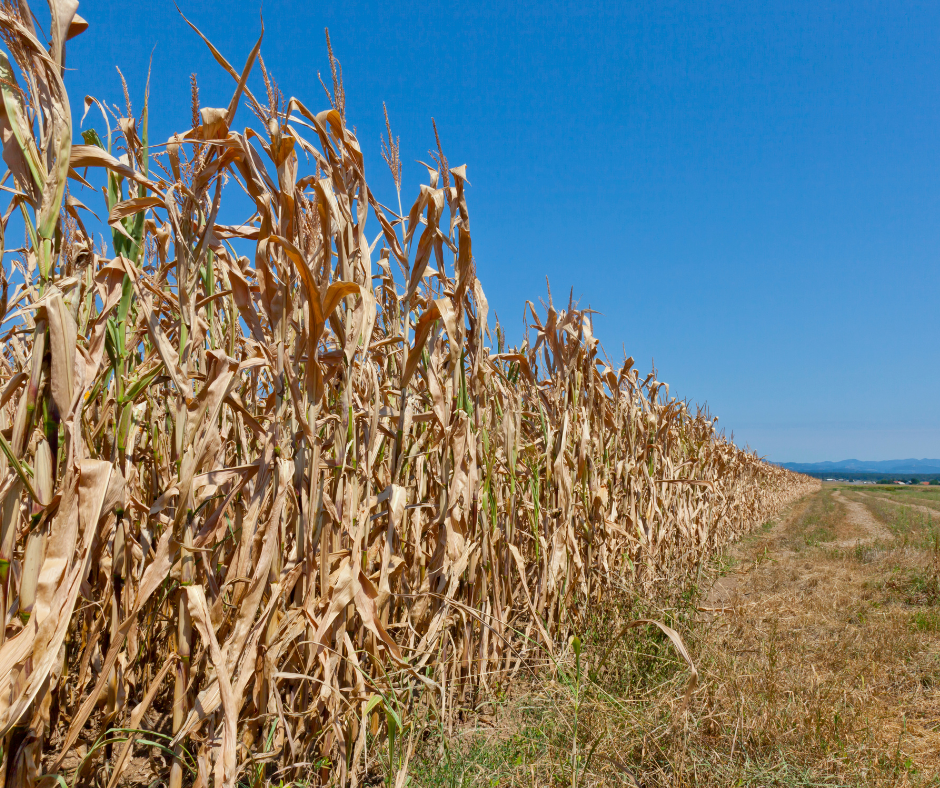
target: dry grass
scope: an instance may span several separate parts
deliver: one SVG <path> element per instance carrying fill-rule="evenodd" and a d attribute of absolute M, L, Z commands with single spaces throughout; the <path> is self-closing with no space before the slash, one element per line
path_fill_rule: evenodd
<path fill-rule="evenodd" d="M 465 166 L 449 168 L 439 137 L 429 178 L 407 213 L 381 206 L 366 183 L 363 152 L 346 123 L 342 70 L 330 49 L 330 107 L 318 113 L 283 95 L 261 62 L 265 94 L 250 77 L 261 40 L 240 72 L 214 53 L 232 79 L 233 96 L 225 108 L 202 107 L 194 84 L 191 127 L 150 148 L 145 99 L 142 114 L 107 117 L 110 130 L 76 145 L 62 78 L 65 38 L 79 29 L 71 2 L 50 0 L 52 42 L 41 44 L 24 1 L 0 6 L 0 33 L 17 69 L 2 61 L 4 157 L 16 190 L 3 192 L 28 229 L 25 247 L 10 251 L 12 292 L 5 295 L 0 410 L 0 594 L 0 733 L 9 784 L 165 781 L 169 786 L 271 782 L 352 783 L 365 779 L 382 747 L 390 780 L 403 786 L 411 753 L 428 723 L 448 726 L 538 664 L 562 664 L 569 634 L 589 628 L 599 601 L 615 595 L 631 603 L 684 588 L 707 557 L 817 484 L 763 462 L 717 435 L 711 416 L 669 396 L 666 384 L 606 358 L 579 305 L 527 307 L 523 345 L 507 349 L 499 325 L 492 336 L 471 249 Z M 231 194 L 245 191 L 254 212 L 229 226 L 220 222 Z M 83 202 L 110 221 L 110 247 L 95 244 Z M 398 148 L 389 128 L 385 156 L 401 199 Z M 232 128 L 241 101 L 254 111 L 260 130 Z"/>
<path fill-rule="evenodd" d="M 936 579 L 940 563 L 931 542 L 916 524 L 880 540 L 849 520 L 846 499 L 873 504 L 871 496 L 829 489 L 801 503 L 782 523 L 750 537 L 710 566 L 718 577 L 702 581 L 710 590 L 698 597 L 660 602 L 660 612 L 681 623 L 702 682 L 686 713 L 682 701 L 687 672 L 658 638 L 632 637 L 616 645 L 614 655 L 601 670 L 591 666 L 609 645 L 603 634 L 612 628 L 602 625 L 589 641 L 578 734 L 584 754 L 596 748 L 581 777 L 583 785 L 691 786 L 936 785 L 940 777 L 940 594 Z M 555 673 L 506 702 L 497 715 L 466 727 L 448 743 L 450 761 L 444 769 L 432 768 L 428 759 L 416 774 L 418 785 L 570 785 L 574 692 L 562 674 Z M 607 615 L 631 617 L 636 611 L 613 607 Z"/>

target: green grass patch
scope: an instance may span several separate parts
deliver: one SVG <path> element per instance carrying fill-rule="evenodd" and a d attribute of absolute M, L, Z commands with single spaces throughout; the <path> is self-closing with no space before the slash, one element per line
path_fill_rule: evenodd
<path fill-rule="evenodd" d="M 932 609 L 914 611 L 912 616 L 911 623 L 914 630 L 920 632 L 940 632 L 940 611 Z"/>
<path fill-rule="evenodd" d="M 863 494 L 852 498 L 863 503 L 877 519 L 883 523 L 900 542 L 899 546 L 908 547 L 940 553 L 940 520 L 923 511 L 912 506 L 904 506 L 901 499 L 896 502 L 884 500 L 875 496 Z"/>
<path fill-rule="evenodd" d="M 795 551 L 815 547 L 821 544 L 835 540 L 836 536 L 835 528 L 838 522 L 843 516 L 842 509 L 834 499 L 831 490 L 823 490 L 819 495 L 815 496 L 799 518 L 787 528 L 788 546 Z"/>

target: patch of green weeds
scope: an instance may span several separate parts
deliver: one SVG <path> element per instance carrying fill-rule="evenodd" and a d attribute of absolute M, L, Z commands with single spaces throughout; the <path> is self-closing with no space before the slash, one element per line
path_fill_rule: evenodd
<path fill-rule="evenodd" d="M 909 576 L 902 587 L 905 593 L 905 602 L 912 605 L 927 606 L 940 604 L 940 577 L 931 572 L 919 571 Z"/>
<path fill-rule="evenodd" d="M 806 547 L 815 547 L 827 542 L 833 541 L 835 537 L 834 531 L 830 523 L 817 521 L 807 525 L 811 526 L 802 535 L 803 542 Z"/>
<path fill-rule="evenodd" d="M 884 552 L 883 548 L 867 543 L 858 542 L 854 546 L 852 556 L 857 564 L 867 564 L 872 563 L 882 556 Z"/>
<path fill-rule="evenodd" d="M 740 565 L 740 560 L 726 551 L 718 556 L 714 562 L 715 571 L 718 576 L 725 576 L 735 569 Z"/>
<path fill-rule="evenodd" d="M 412 785 L 428 788 L 461 788 L 465 786 L 501 786 L 516 780 L 527 764 L 539 762 L 544 758 L 550 742 L 545 724 L 551 721 L 533 719 L 515 728 L 511 734 L 497 737 L 484 728 L 465 732 L 458 738 L 434 738 L 426 748 L 417 752 L 409 771 Z"/>
<path fill-rule="evenodd" d="M 925 608 L 940 607 L 940 577 L 934 572 L 926 568 L 913 570 L 903 567 L 894 567 L 890 577 L 882 583 L 882 589 L 890 598 L 911 607 Z"/>
<path fill-rule="evenodd" d="M 920 632 L 940 632 L 940 611 L 932 609 L 917 610 L 912 614 L 911 625 L 914 630 Z"/>
<path fill-rule="evenodd" d="M 806 548 L 812 548 L 836 539 L 835 525 L 840 515 L 839 508 L 830 491 L 825 491 L 813 499 L 800 518 L 788 528 L 788 546 L 797 553 Z"/>

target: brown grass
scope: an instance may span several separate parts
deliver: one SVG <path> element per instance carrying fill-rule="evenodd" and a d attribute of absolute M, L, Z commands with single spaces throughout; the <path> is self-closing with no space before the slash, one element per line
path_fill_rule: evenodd
<path fill-rule="evenodd" d="M 772 786 L 850 785 L 855 786 L 930 786 L 940 780 L 940 592 L 937 581 L 940 558 L 926 529 L 912 524 L 883 540 L 875 540 L 846 517 L 846 497 L 870 505 L 873 496 L 829 489 L 800 503 L 780 524 L 746 539 L 710 566 L 701 596 L 659 601 L 658 612 L 680 622 L 699 670 L 700 686 L 686 712 L 682 700 L 687 673 L 660 639 L 635 637 L 616 644 L 615 656 L 601 668 L 592 665 L 609 645 L 611 626 L 596 627 L 588 644 L 578 733 L 583 753 L 594 752 L 590 763 L 582 763 L 582 785 L 705 786 L 749 785 Z M 575 693 L 563 670 L 532 682 L 492 715 L 467 726 L 446 744 L 453 767 L 434 769 L 424 760 L 416 775 L 420 785 L 570 785 Z M 613 605 L 606 618 L 634 616 L 637 610 Z M 464 778 L 448 782 L 454 772 Z"/>

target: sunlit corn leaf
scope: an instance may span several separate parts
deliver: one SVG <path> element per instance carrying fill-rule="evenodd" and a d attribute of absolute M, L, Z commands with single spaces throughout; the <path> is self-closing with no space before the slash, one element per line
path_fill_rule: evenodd
<path fill-rule="evenodd" d="M 260 59 L 261 36 L 240 72 L 198 31 L 233 85 L 225 108 L 202 107 L 193 91 L 192 124 L 158 145 L 147 136 L 153 107 L 146 97 L 140 119 L 121 116 L 105 142 L 92 130 L 76 145 L 62 80 L 65 41 L 85 27 L 72 0 L 51 0 L 52 40 L 42 44 L 24 1 L 0 7 L 3 157 L 15 187 L 2 193 L 26 221 L 27 246 L 15 259 L 23 284 L 10 298 L 0 382 L 0 604 L 7 615 L 0 637 L 0 727 L 9 778 L 19 785 L 61 781 L 65 764 L 81 763 L 69 779 L 107 776 L 110 788 L 123 784 L 142 744 L 167 757 L 149 762 L 167 786 L 259 784 L 272 779 L 355 785 L 363 780 L 369 730 L 388 744 L 395 785 L 404 785 L 419 712 L 450 721 L 525 666 L 560 658 L 569 629 L 586 620 L 607 589 L 625 590 L 639 598 L 694 573 L 705 558 L 817 484 L 739 449 L 719 434 L 708 411 L 669 398 L 665 384 L 607 358 L 579 304 L 526 306 L 522 344 L 507 348 L 501 325 L 488 325 L 488 306 L 472 257 L 466 165 L 447 169 L 442 147 L 404 217 L 380 205 L 366 181 L 371 162 L 343 118 L 341 69 L 330 48 L 333 105 L 317 113 L 282 93 Z M 656 622 L 689 666 L 691 695 L 698 675 L 678 631 Z M 86 204 L 111 227 L 109 254 L 95 240 L 109 228 L 75 220 Z M 220 225 L 223 206 L 240 205 L 241 184 L 252 203 L 248 216 Z M 236 110 L 246 104 L 258 121 L 255 128 L 235 128 Z M 97 176 L 107 183 L 103 197 L 85 186 Z M 401 189 L 396 145 L 391 175 Z"/>

